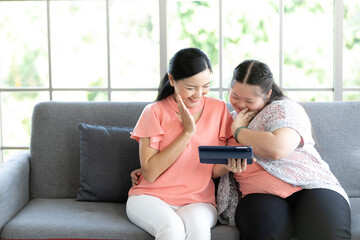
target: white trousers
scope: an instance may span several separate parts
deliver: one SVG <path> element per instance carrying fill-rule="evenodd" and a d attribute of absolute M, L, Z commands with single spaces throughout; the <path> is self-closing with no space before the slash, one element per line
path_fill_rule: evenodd
<path fill-rule="evenodd" d="M 173 206 L 168 204 L 159 198 L 147 195 L 141 195 L 137 196 L 130 196 L 127 201 L 126 208 L 127 215 L 131 222 L 148 232 L 158 240 L 211 240 L 211 228 L 217 223 L 217 213 L 216 209 L 213 205 L 206 203 L 194 203 L 182 206 Z"/>

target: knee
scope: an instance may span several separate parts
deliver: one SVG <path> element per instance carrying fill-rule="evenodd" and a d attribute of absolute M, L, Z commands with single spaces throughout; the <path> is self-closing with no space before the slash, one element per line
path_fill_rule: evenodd
<path fill-rule="evenodd" d="M 351 239 L 351 234 L 350 229 L 345 227 L 345 228 L 334 226 L 315 226 L 311 227 L 307 227 L 297 231 L 297 238 L 300 240 L 344 240 Z"/>
<path fill-rule="evenodd" d="M 292 238 L 293 232 L 293 222 L 291 218 L 291 215 L 287 214 L 279 215 L 276 217 L 268 214 L 264 214 L 255 218 L 250 216 L 248 217 L 236 218 L 236 225 L 240 232 L 240 240 L 268 240 L 272 239 L 283 240 L 288 240 Z"/>
<path fill-rule="evenodd" d="M 284 231 L 272 231 L 268 229 L 267 230 L 261 229 L 251 229 L 253 230 L 240 231 L 240 239 L 243 240 L 273 240 L 271 239 L 286 240 L 291 239 L 291 235 L 290 231 L 282 230 Z"/>
<path fill-rule="evenodd" d="M 243 240 L 268 240 L 273 239 L 284 240 L 288 240 L 292 238 L 293 232 L 292 225 L 290 224 L 282 224 L 280 223 L 276 224 L 272 224 L 268 222 L 264 222 L 260 223 L 259 221 L 259 224 L 250 226 L 249 225 L 245 226 L 241 226 L 237 225 L 240 231 L 240 239 Z"/>
<path fill-rule="evenodd" d="M 179 218 L 172 218 L 165 221 L 160 227 L 159 225 L 158 230 L 155 237 L 157 238 L 155 239 L 167 239 L 184 240 L 185 238 L 185 228 L 183 223 L 181 219 Z"/>
<path fill-rule="evenodd" d="M 217 220 L 217 212 L 215 207 L 209 204 L 199 203 L 194 203 L 183 207 L 177 212 L 181 218 L 184 223 L 185 228 L 186 240 L 211 240 L 211 228 L 216 224 Z"/>
<path fill-rule="evenodd" d="M 185 232 L 187 240 L 207 240 L 211 239 L 211 229 L 208 225 L 200 224 L 196 224 L 189 226 L 190 225 L 186 226 Z"/>
<path fill-rule="evenodd" d="M 315 189 L 315 190 L 304 192 L 304 197 L 298 204 L 295 217 L 296 231 L 299 239 L 312 240 L 328 240 L 351 239 L 351 234 L 350 230 L 351 224 L 351 217 L 350 208 L 347 201 L 339 194 L 330 190 L 320 189 Z M 323 200 L 325 199 L 330 199 L 327 201 Z"/>

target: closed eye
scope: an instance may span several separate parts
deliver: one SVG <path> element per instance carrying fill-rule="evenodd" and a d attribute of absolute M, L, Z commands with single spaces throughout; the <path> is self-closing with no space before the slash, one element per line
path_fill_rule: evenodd
<path fill-rule="evenodd" d="M 236 95 L 232 94 L 232 97 L 237 100 L 238 99 L 240 98 Z"/>

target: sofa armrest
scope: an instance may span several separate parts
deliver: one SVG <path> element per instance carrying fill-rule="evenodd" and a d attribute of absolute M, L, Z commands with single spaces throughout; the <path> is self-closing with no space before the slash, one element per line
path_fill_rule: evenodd
<path fill-rule="evenodd" d="M 20 209 L 24 207 L 29 200 L 29 174 L 30 166 L 29 162 L 30 154 L 28 151 L 24 151 L 17 154 L 13 156 L 6 162 L 0 165 L 0 233 L 4 226 Z"/>

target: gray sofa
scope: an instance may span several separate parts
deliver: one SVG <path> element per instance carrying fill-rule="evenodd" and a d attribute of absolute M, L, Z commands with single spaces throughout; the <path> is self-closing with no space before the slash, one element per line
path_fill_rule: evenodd
<path fill-rule="evenodd" d="M 17 154 L 0 166 L 0 235 L 2 239 L 154 239 L 150 235 L 130 222 L 125 214 L 125 202 L 103 202 L 75 201 L 79 186 L 80 156 L 79 131 L 78 122 L 108 126 L 116 126 L 133 127 L 142 111 L 146 103 L 92 102 L 45 102 L 36 105 L 33 112 L 30 151 Z M 360 239 L 360 126 L 359 122 L 360 110 L 360 102 L 307 102 L 302 104 L 309 115 L 312 122 L 320 154 L 329 164 L 332 170 L 350 197 L 352 213 L 352 239 Z M 121 188 L 125 195 L 131 184 L 129 176 L 131 171 L 139 166 L 138 159 L 138 151 L 129 149 L 121 160 L 122 171 Z M 239 233 L 237 228 L 219 224 L 212 229 L 212 239 L 239 239 Z"/>

